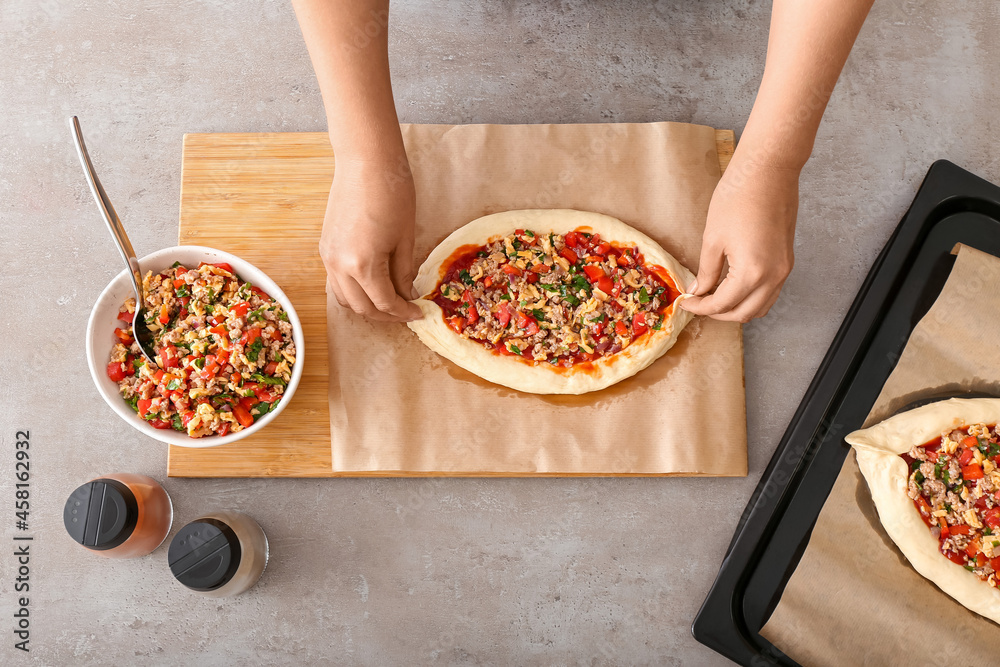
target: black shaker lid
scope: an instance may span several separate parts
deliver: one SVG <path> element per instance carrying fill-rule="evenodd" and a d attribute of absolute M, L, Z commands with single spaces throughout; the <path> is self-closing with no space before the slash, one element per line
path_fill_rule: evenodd
<path fill-rule="evenodd" d="M 67 500 L 64 509 L 64 524 L 70 536 L 77 542 L 87 548 L 94 550 L 108 550 L 119 546 L 131 536 L 136 526 L 138 515 L 138 507 L 135 495 L 125 484 L 113 479 L 99 478 L 78 487 Z"/>
<path fill-rule="evenodd" d="M 168 564 L 175 578 L 185 586 L 197 591 L 208 591 L 216 589 L 228 583 L 236 573 L 241 560 L 241 549 L 238 537 L 229 525 L 216 519 L 206 518 L 189 523 L 180 529 L 171 542 L 168 552 Z"/>

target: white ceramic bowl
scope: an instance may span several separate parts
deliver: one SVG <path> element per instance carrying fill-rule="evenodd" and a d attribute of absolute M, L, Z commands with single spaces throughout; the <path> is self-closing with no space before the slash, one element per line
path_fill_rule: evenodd
<path fill-rule="evenodd" d="M 231 254 L 210 248 L 197 246 L 178 246 L 162 249 L 138 260 L 143 274 L 148 271 L 159 272 L 169 267 L 176 261 L 187 267 L 197 267 L 199 262 L 214 263 L 229 263 L 241 278 L 262 289 L 279 302 L 288 314 L 296 350 L 296 359 L 290 380 L 276 409 L 265 415 L 248 428 L 222 436 L 190 437 L 185 433 L 168 429 L 157 429 L 141 418 L 131 409 L 119 392 L 117 383 L 108 377 L 107 368 L 114 341 L 113 330 L 120 325 L 117 316 L 125 300 L 135 295 L 125 270 L 118 274 L 104 290 L 95 304 L 88 322 L 86 341 L 86 352 L 91 373 L 98 390 L 106 402 L 121 418 L 140 431 L 157 440 L 178 446 L 199 448 L 216 446 L 236 441 L 262 430 L 288 405 L 300 381 L 303 372 L 304 344 L 301 323 L 293 306 L 282 290 L 263 272 L 251 264 Z"/>

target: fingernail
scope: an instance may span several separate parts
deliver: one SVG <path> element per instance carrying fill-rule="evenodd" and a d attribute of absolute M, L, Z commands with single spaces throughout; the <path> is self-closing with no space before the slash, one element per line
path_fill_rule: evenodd
<path fill-rule="evenodd" d="M 687 287 L 686 292 L 689 294 L 696 294 L 697 287 L 698 285 L 697 280 L 695 280 Z"/>

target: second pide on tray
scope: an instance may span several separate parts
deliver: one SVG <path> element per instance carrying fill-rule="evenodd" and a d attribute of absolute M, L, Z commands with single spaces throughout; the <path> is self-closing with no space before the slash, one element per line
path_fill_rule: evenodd
<path fill-rule="evenodd" d="M 915 569 L 946 593 L 971 610 L 1000 623 L 1000 495 L 1000 399 L 949 399 L 904 412 L 869 428 L 851 433 L 846 439 L 856 450 L 859 468 L 866 478 L 883 527 Z"/>
<path fill-rule="evenodd" d="M 486 380 L 522 391 L 543 394 L 580 394 L 605 388 L 644 369 L 671 348 L 693 314 L 678 307 L 681 294 L 695 277 L 648 236 L 609 216 L 571 209 L 509 211 L 478 218 L 453 233 L 431 252 L 419 271 L 414 286 L 423 297 L 415 301 L 425 317 L 408 325 L 434 351 Z"/>

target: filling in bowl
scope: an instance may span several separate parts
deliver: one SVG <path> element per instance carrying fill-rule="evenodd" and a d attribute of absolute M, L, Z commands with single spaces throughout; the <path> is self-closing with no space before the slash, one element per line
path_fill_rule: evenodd
<path fill-rule="evenodd" d="M 531 363 L 547 363 L 556 368 L 567 368 L 619 352 L 647 333 L 659 330 L 668 311 L 680 293 L 663 267 L 647 264 L 636 246 L 621 246 L 577 229 L 564 234 L 536 234 L 525 228 L 485 245 L 459 248 L 433 293 L 427 297 L 441 308 L 446 322 L 455 331 L 499 354 L 516 356 Z"/>
<path fill-rule="evenodd" d="M 909 466 L 908 494 L 924 521 L 938 540 L 941 553 L 950 560 L 962 566 L 997 588 L 1000 568 L 1000 430 L 996 425 L 975 424 L 966 428 L 953 430 L 926 444 L 914 447 L 902 456 Z"/>
<path fill-rule="evenodd" d="M 202 264 L 191 270 L 177 263 L 159 274 L 147 273 L 143 280 L 149 329 L 153 330 L 157 369 L 147 364 L 131 331 L 136 299 L 127 299 L 118 315 L 123 324 L 114 331 L 115 341 L 106 371 L 133 410 L 156 428 L 180 430 L 195 438 L 211 435 L 225 435 L 248 427 L 278 405 L 291 376 L 296 354 L 290 321 L 282 306 L 265 292 L 239 278 L 228 263 Z"/>

